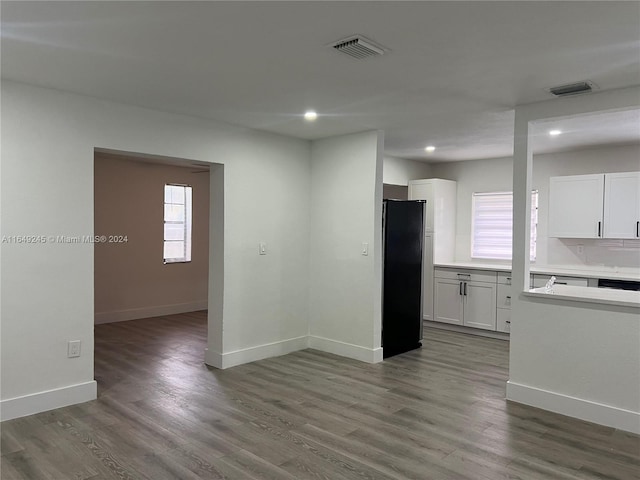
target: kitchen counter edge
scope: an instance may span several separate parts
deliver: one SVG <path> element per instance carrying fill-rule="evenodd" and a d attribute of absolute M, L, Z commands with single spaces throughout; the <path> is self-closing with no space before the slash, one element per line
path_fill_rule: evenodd
<path fill-rule="evenodd" d="M 530 273 L 535 274 L 560 275 L 587 278 L 596 278 L 635 281 L 640 281 L 640 271 L 636 274 L 629 272 L 618 272 L 604 269 L 600 270 L 595 267 L 586 269 L 574 268 L 563 266 L 546 265 L 544 266 L 530 266 Z M 458 262 L 451 263 L 434 263 L 434 268 L 443 268 L 462 269 L 479 270 L 503 272 L 512 272 L 512 265 L 496 264 L 485 264 Z"/>
<path fill-rule="evenodd" d="M 628 307 L 640 308 L 640 292 L 634 291 L 607 289 L 564 285 L 555 285 L 549 292 L 545 287 L 532 289 L 528 291 L 522 292 L 525 296 L 574 301 L 581 302 L 614 305 Z"/>

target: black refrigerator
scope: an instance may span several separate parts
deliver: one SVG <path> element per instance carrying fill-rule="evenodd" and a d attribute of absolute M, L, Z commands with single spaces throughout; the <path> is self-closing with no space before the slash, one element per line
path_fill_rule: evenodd
<path fill-rule="evenodd" d="M 424 200 L 383 200 L 383 314 L 382 337 L 383 357 L 386 358 L 421 347 L 422 327 L 422 269 L 424 230 Z"/>

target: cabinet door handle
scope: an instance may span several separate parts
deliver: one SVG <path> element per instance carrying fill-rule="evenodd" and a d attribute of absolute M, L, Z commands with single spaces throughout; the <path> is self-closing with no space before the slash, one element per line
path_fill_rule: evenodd
<path fill-rule="evenodd" d="M 556 281 L 555 284 L 562 285 L 568 285 L 568 283 L 566 282 L 560 282 Z"/>
<path fill-rule="evenodd" d="M 601 237 L 601 226 L 602 222 L 600 220 L 598 223 L 598 237 Z"/>
<path fill-rule="evenodd" d="M 467 296 L 467 284 L 465 281 L 464 286 L 464 296 Z"/>
<path fill-rule="evenodd" d="M 510 320 L 506 320 L 505 323 L 509 324 L 512 322 Z"/>
<path fill-rule="evenodd" d="M 637 221 L 636 224 L 636 237 L 640 237 L 640 221 Z"/>
<path fill-rule="evenodd" d="M 510 300 L 511 298 L 511 296 L 506 296 L 506 298 Z"/>
<path fill-rule="evenodd" d="M 463 284 L 461 281 L 459 284 L 459 295 L 463 296 Z"/>

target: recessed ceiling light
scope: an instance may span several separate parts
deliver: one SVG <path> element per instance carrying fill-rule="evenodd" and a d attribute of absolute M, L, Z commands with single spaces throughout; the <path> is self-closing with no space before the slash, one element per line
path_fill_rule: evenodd
<path fill-rule="evenodd" d="M 548 132 L 550 136 L 557 136 L 563 133 L 561 132 L 563 131 L 555 129 L 557 130 L 551 130 Z"/>
<path fill-rule="evenodd" d="M 425 151 L 430 153 L 435 151 L 436 147 L 431 145 L 426 147 L 425 146 Z"/>
<path fill-rule="evenodd" d="M 316 112 L 314 111 L 306 111 L 304 115 L 305 120 L 309 121 L 313 121 L 317 119 L 318 116 Z"/>

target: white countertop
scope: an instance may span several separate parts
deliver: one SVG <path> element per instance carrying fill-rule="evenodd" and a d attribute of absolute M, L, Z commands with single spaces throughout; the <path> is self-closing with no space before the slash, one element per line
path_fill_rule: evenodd
<path fill-rule="evenodd" d="M 529 296 L 542 297 L 584 302 L 640 308 L 640 292 L 633 291 L 599 288 L 562 285 L 554 285 L 551 291 L 546 291 L 545 287 L 532 289 L 522 294 Z"/>
<path fill-rule="evenodd" d="M 561 275 L 589 278 L 598 278 L 622 280 L 636 281 L 640 281 L 640 269 L 617 267 L 613 267 L 582 265 L 530 265 L 530 272 L 536 274 Z M 449 263 L 436 263 L 434 267 L 457 268 L 498 271 L 501 272 L 511 272 L 511 264 L 499 264 L 466 262 L 453 262 Z"/>

